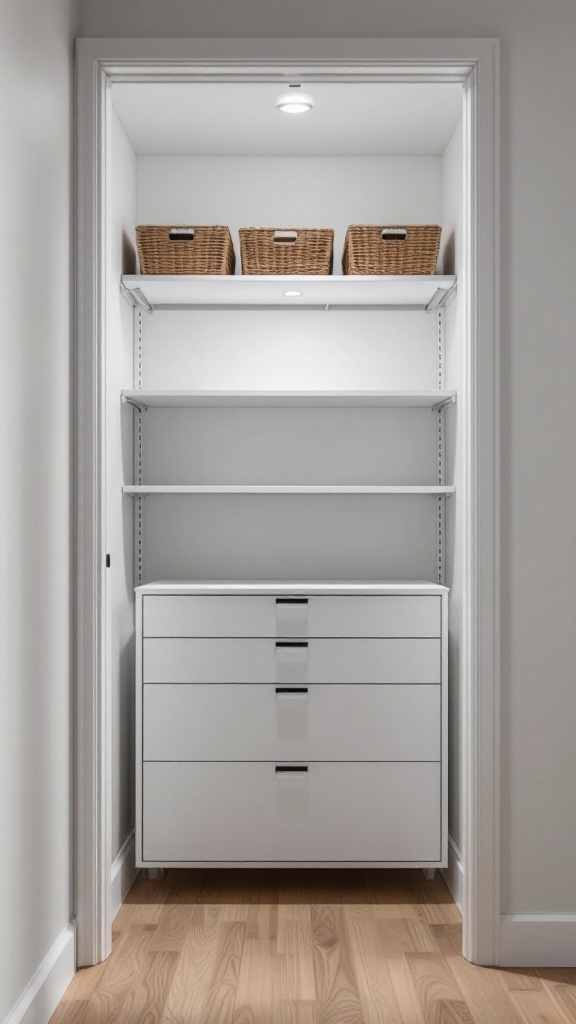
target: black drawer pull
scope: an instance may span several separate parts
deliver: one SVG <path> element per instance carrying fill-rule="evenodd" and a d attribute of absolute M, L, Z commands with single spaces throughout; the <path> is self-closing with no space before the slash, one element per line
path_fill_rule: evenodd
<path fill-rule="evenodd" d="M 279 765 L 275 765 L 275 773 L 280 774 L 285 774 L 308 773 L 308 766 L 299 766 Z"/>
<path fill-rule="evenodd" d="M 302 641 L 276 641 L 275 647 L 280 648 L 308 648 L 308 642 Z"/>
<path fill-rule="evenodd" d="M 291 687 L 281 687 L 276 687 L 275 694 L 308 694 L 308 687 L 297 687 L 299 686 Z"/>
<path fill-rule="evenodd" d="M 308 605 L 308 599 L 306 598 L 276 598 L 276 605 Z"/>

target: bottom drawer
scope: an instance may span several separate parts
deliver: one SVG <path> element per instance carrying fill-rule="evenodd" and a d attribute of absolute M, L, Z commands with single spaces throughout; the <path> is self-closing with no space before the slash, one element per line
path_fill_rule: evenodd
<path fill-rule="evenodd" d="M 309 763 L 307 772 L 278 772 L 278 766 L 272 762 L 146 762 L 143 766 L 143 862 L 183 863 L 198 861 L 313 861 L 330 862 L 347 861 L 438 862 L 441 858 L 441 764 L 417 762 L 361 763 Z"/>

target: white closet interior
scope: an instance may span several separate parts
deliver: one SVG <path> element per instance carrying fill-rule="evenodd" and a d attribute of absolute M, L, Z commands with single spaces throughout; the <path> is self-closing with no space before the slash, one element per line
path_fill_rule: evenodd
<path fill-rule="evenodd" d="M 450 759 L 449 830 L 456 844 L 460 843 L 459 644 L 466 581 L 461 576 L 461 506 L 465 483 L 464 446 L 458 426 L 470 387 L 462 357 L 463 313 L 452 278 L 462 281 L 463 184 L 462 95 L 460 85 L 320 83 L 309 87 L 316 100 L 312 114 L 292 118 L 274 109 L 279 83 L 114 84 L 110 167 L 106 349 L 106 516 L 109 556 L 107 624 L 109 669 L 114 688 L 113 857 L 134 827 L 134 585 L 160 580 L 427 580 L 450 587 L 449 683 Z M 228 224 L 235 244 L 237 281 L 211 279 L 196 285 L 136 281 L 135 228 L 136 224 Z M 438 281 L 380 283 L 341 278 L 341 253 L 348 224 L 442 224 Z M 301 297 L 285 297 L 282 281 L 242 280 L 238 228 L 253 226 L 335 228 L 333 280 L 300 280 Z"/>

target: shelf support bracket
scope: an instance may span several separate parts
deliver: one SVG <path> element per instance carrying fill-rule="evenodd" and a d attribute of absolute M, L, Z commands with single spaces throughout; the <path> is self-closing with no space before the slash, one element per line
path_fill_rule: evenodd
<path fill-rule="evenodd" d="M 452 395 L 447 398 L 436 404 L 432 407 L 432 412 L 440 412 L 450 405 L 456 402 L 456 395 Z"/>
<path fill-rule="evenodd" d="M 126 300 L 133 308 L 150 313 L 155 311 L 139 288 L 128 289 L 122 282 L 120 286 L 121 293 Z"/>
<path fill-rule="evenodd" d="M 128 404 L 132 406 L 134 410 L 141 414 L 146 411 L 150 408 L 145 404 L 125 395 L 121 395 L 121 400 L 122 404 Z"/>
<path fill-rule="evenodd" d="M 441 288 L 437 289 L 425 308 L 425 312 L 435 312 L 446 307 L 452 300 L 455 296 L 457 288 L 457 282 L 456 282 L 447 290 Z"/>

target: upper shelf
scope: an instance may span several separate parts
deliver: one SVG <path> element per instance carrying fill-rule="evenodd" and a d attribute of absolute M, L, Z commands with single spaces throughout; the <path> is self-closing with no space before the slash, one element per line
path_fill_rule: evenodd
<path fill-rule="evenodd" d="M 333 494 L 352 495 L 451 495 L 455 493 L 455 485 L 291 485 L 277 485 L 273 484 L 259 485 L 248 484 L 238 485 L 224 484 L 226 485 L 209 484 L 211 485 L 127 485 L 122 488 L 123 493 L 136 497 L 151 495 L 191 495 L 214 494 L 236 494 L 323 495 Z"/>
<path fill-rule="evenodd" d="M 274 390 L 266 391 L 229 390 L 225 391 L 172 390 L 168 391 L 148 390 L 123 390 L 121 399 L 139 409 L 156 408 L 230 407 L 351 407 L 420 408 L 437 409 L 456 400 L 456 391 L 354 391 L 350 390 L 320 391 L 307 390 L 303 391 Z"/>
<path fill-rule="evenodd" d="M 340 275 L 324 276 L 245 276 L 131 275 L 122 277 L 123 293 L 134 306 L 149 311 L 157 309 L 183 309 L 197 307 L 276 307 L 291 308 L 314 307 L 324 308 L 341 307 L 423 310 L 431 311 L 442 307 L 456 283 L 455 276 L 344 276 Z M 296 296 L 285 293 L 300 292 Z"/>

